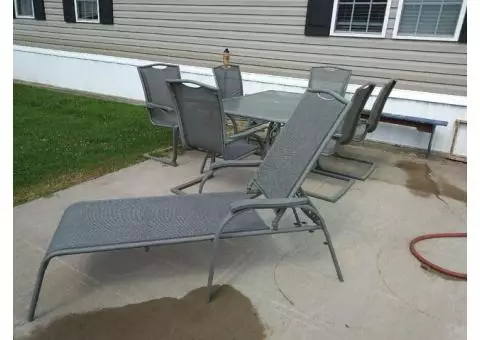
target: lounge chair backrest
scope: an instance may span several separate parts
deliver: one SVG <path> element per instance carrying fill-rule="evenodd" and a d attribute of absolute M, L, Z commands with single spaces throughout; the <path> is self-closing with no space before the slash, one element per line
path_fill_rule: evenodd
<path fill-rule="evenodd" d="M 332 137 L 348 109 L 349 105 L 345 105 L 326 90 L 314 90 L 308 89 L 305 93 L 293 114 L 282 130 L 269 150 L 264 160 L 260 166 L 253 180 L 253 184 L 268 198 L 282 198 L 291 197 L 297 192 L 305 177 L 311 170 L 323 149 Z"/>
<path fill-rule="evenodd" d="M 311 67 L 308 88 L 315 89 L 326 89 L 334 91 L 344 97 L 352 72 L 349 70 L 340 68 L 332 67 Z"/>
<path fill-rule="evenodd" d="M 154 64 L 137 67 L 142 84 L 147 105 L 152 123 L 158 125 L 168 125 L 177 124 L 177 113 L 173 110 L 174 104 L 166 84 L 166 79 L 180 79 L 181 77 L 179 66 L 175 65 L 161 64 Z M 162 106 L 166 108 L 164 109 L 149 106 L 148 103 Z"/>
<path fill-rule="evenodd" d="M 186 147 L 194 148 L 216 153 L 223 154 L 224 142 L 224 117 L 222 101 L 218 90 L 205 84 L 199 82 L 188 80 L 167 80 L 167 84 L 174 100 L 178 113 L 181 136 L 183 142 Z"/>
<path fill-rule="evenodd" d="M 371 133 L 376 129 L 385 105 L 388 98 L 391 92 L 396 84 L 396 80 L 391 79 L 388 83 L 383 86 L 378 95 L 370 111 L 370 114 L 367 125 L 367 132 Z"/>
<path fill-rule="evenodd" d="M 216 83 L 221 95 L 223 99 L 234 97 L 243 96 L 243 89 L 242 78 L 240 68 L 238 65 L 230 65 L 227 69 L 222 65 L 213 68 L 213 71 Z"/>
<path fill-rule="evenodd" d="M 341 136 L 337 143 L 342 144 L 347 144 L 351 142 L 355 136 L 355 132 L 363 110 L 372 92 L 376 85 L 372 83 L 367 83 L 357 89 L 351 99 L 351 105 L 346 115 L 341 127 Z"/>

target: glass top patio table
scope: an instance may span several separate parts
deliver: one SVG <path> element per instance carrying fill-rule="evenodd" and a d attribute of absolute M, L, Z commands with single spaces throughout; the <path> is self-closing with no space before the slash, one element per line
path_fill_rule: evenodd
<path fill-rule="evenodd" d="M 294 93 L 270 90 L 253 94 L 225 99 L 223 101 L 224 112 L 229 115 L 261 120 L 277 123 L 286 123 L 294 112 L 303 95 L 302 93 Z"/>

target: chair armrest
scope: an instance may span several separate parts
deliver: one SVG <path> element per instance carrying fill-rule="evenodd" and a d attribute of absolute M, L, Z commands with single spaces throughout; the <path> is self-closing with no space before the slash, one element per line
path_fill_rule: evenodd
<path fill-rule="evenodd" d="M 236 213 L 244 210 L 263 209 L 293 208 L 294 207 L 308 204 L 309 202 L 308 198 L 303 197 L 299 198 L 294 197 L 292 198 L 263 199 L 246 199 L 234 202 L 230 204 L 230 208 L 232 213 Z"/>
<path fill-rule="evenodd" d="M 316 93 L 325 93 L 332 96 L 333 97 L 337 100 L 346 105 L 347 105 L 351 102 L 345 98 L 337 93 L 331 90 L 327 89 L 315 89 L 309 88 L 307 89 L 309 92 Z"/>
<path fill-rule="evenodd" d="M 213 170 L 214 171 L 222 168 L 233 167 L 254 167 L 259 166 L 262 164 L 262 160 L 233 160 L 231 161 L 224 161 L 217 163 L 212 164 L 209 170 Z"/>
<path fill-rule="evenodd" d="M 148 108 L 156 109 L 160 109 L 169 112 L 173 112 L 174 110 L 170 107 L 153 103 L 149 102 L 146 102 L 145 105 Z"/>
<path fill-rule="evenodd" d="M 227 142 L 227 143 L 232 142 L 236 140 L 244 138 L 249 136 L 255 133 L 260 131 L 265 130 L 265 126 L 261 125 L 255 127 L 245 130 L 244 130 L 241 132 L 233 135 L 229 137 L 229 139 Z"/>

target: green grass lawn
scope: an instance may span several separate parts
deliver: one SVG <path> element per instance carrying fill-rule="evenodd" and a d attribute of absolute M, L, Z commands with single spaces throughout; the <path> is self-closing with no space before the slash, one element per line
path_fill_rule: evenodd
<path fill-rule="evenodd" d="M 14 140 L 14 204 L 19 204 L 55 192 L 86 180 L 91 179 L 143 160 L 142 153 L 168 146 L 170 142 L 170 130 L 152 126 L 149 120 L 147 110 L 138 106 L 92 98 L 48 89 L 19 84 L 14 84 L 13 108 Z"/>

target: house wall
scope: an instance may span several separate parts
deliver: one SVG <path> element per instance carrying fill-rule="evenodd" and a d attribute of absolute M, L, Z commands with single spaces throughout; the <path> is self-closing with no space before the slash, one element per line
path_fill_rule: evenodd
<path fill-rule="evenodd" d="M 307 79 L 310 67 L 317 65 L 333 65 L 353 70 L 352 84 L 360 84 L 366 81 L 383 82 L 391 78 L 399 79 L 397 88 L 445 94 L 466 95 L 467 77 L 467 45 L 453 42 L 408 41 L 391 39 L 399 0 L 392 0 L 386 39 L 346 37 L 305 37 L 304 30 L 307 0 L 114 0 L 114 25 L 64 22 L 61 0 L 45 0 L 46 21 L 14 19 L 14 44 L 40 47 L 66 51 L 85 52 L 103 55 L 153 60 L 208 68 L 221 63 L 223 48 L 228 47 L 232 53 L 232 62 L 241 65 L 243 71 L 254 73 L 293 77 Z"/>

